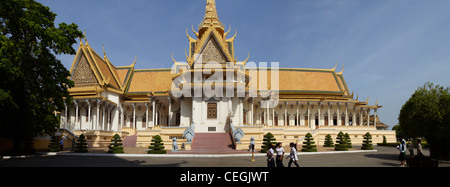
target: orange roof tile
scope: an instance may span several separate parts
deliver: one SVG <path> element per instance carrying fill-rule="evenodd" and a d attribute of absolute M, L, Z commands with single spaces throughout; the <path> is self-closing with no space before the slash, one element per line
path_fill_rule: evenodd
<path fill-rule="evenodd" d="M 155 69 L 153 70 L 135 70 L 131 76 L 131 79 L 126 91 L 128 93 L 148 93 L 153 91 L 154 92 L 161 92 L 170 91 L 172 82 L 170 69 Z"/>

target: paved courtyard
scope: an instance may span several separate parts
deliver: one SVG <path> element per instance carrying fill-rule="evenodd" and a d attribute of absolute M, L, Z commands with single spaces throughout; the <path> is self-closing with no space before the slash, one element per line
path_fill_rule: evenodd
<path fill-rule="evenodd" d="M 72 156 L 60 155 L 56 156 L 42 155 L 26 158 L 13 158 L 0 160 L 0 167 L 266 167 L 266 161 L 264 156 L 259 156 L 255 157 L 255 162 L 251 162 L 251 156 L 235 157 L 207 158 L 195 158 L 183 157 L 179 158 L 169 157 L 165 158 L 157 157 L 120 157 L 76 156 Z M 376 147 L 377 151 L 373 152 L 356 153 L 348 152 L 338 152 L 330 154 L 324 154 L 320 152 L 316 154 L 299 154 L 299 165 L 305 167 L 399 167 L 398 154 L 398 150 L 394 147 Z M 440 162 L 438 167 L 450 167 L 449 162 Z M 424 151 L 426 156 L 430 154 L 426 148 Z M 286 167 L 289 160 L 285 160 L 284 163 Z"/>

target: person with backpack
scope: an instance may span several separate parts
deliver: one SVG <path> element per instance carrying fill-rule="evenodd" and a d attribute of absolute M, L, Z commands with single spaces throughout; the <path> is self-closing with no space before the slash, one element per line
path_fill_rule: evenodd
<path fill-rule="evenodd" d="M 406 141 L 402 138 L 404 137 L 400 137 L 401 140 L 399 146 L 397 146 L 397 148 L 400 152 L 399 157 L 400 163 L 401 161 L 400 167 L 405 167 L 406 165 L 406 154 L 405 156 L 407 148 Z"/>

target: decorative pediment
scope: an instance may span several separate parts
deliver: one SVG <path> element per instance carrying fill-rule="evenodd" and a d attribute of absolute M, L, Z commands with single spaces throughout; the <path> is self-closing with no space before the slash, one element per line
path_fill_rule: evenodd
<path fill-rule="evenodd" d="M 72 79 L 74 81 L 75 85 L 76 86 L 81 84 L 85 84 L 98 83 L 98 82 L 84 54 L 82 54 L 74 72 Z"/>
<path fill-rule="evenodd" d="M 226 63 L 227 61 L 222 50 L 221 50 L 219 46 L 213 37 L 210 37 L 210 38 L 205 45 L 203 51 L 201 52 L 202 56 L 202 63 L 215 62 L 222 63 Z"/>

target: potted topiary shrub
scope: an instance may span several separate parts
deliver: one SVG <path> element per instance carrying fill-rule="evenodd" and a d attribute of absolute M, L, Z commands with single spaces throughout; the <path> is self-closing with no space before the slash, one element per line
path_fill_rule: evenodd
<path fill-rule="evenodd" d="M 362 145 L 361 149 L 364 150 L 373 150 L 374 148 L 372 142 L 371 138 L 372 140 L 372 138 L 370 133 L 368 131 L 364 136 L 363 144 Z"/>
<path fill-rule="evenodd" d="M 347 148 L 352 148 L 352 144 L 350 136 L 348 133 L 345 133 L 344 137 L 346 138 L 347 144 Z"/>
<path fill-rule="evenodd" d="M 49 152 L 59 152 L 59 144 L 57 138 L 57 136 L 52 136 L 48 147 L 49 147 Z"/>
<path fill-rule="evenodd" d="M 302 146 L 303 148 L 302 147 L 302 152 L 317 152 L 316 145 L 313 144 L 315 144 L 314 139 L 310 133 L 307 133 L 305 137 L 305 141 L 304 141 Z"/>
<path fill-rule="evenodd" d="M 338 151 L 348 151 L 347 142 L 346 138 L 345 137 L 343 132 L 341 131 L 336 138 L 337 140 L 336 139 L 335 150 Z"/>
<path fill-rule="evenodd" d="M 153 142 L 149 148 L 148 154 L 166 154 L 167 152 L 167 151 L 163 149 L 165 148 L 161 138 L 159 135 L 157 135 L 153 137 L 151 141 Z"/>
<path fill-rule="evenodd" d="M 122 143 L 121 137 L 117 134 L 115 134 L 111 140 L 111 143 L 109 147 L 108 153 L 116 154 L 119 153 L 124 153 L 122 145 L 121 141 Z"/>
<path fill-rule="evenodd" d="M 78 141 L 77 142 L 76 147 L 74 151 L 76 153 L 87 153 L 88 151 L 87 146 L 87 142 L 84 134 L 81 134 L 79 137 Z"/>
<path fill-rule="evenodd" d="M 269 131 L 265 136 L 264 134 L 263 142 L 261 148 L 262 148 L 261 151 L 262 153 L 266 153 L 268 149 L 268 146 L 271 144 L 274 148 L 276 143 L 276 138 L 274 138 L 273 133 L 272 135 Z"/>
<path fill-rule="evenodd" d="M 332 138 L 330 134 L 327 134 L 325 140 L 323 147 L 334 147 L 334 144 Z"/>

